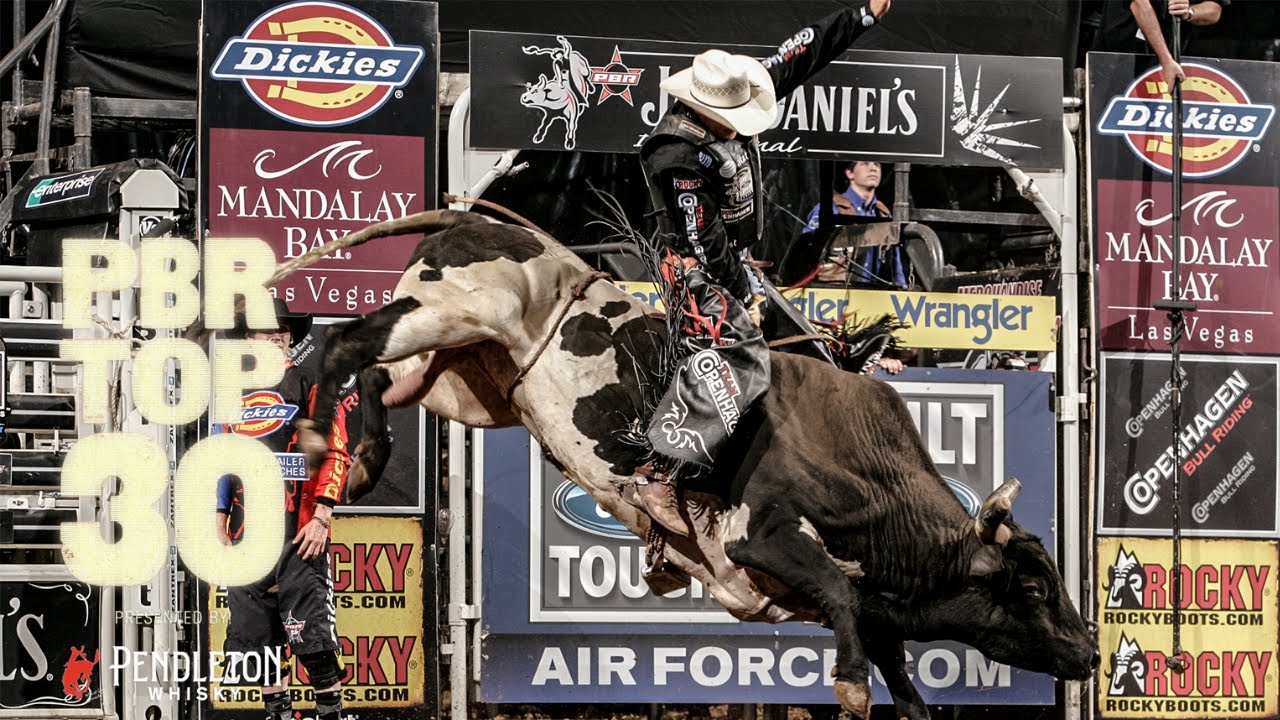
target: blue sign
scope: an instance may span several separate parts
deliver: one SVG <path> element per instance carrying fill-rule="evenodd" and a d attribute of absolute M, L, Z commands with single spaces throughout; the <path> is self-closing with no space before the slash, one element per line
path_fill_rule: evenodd
<path fill-rule="evenodd" d="M 542 457 L 524 428 L 484 432 L 485 485 L 504 490 L 484 494 L 483 515 L 485 545 L 503 551 L 482 553 L 482 651 L 480 700 L 497 703 L 528 702 L 834 703 L 830 670 L 836 654 L 832 632 L 810 623 L 742 623 L 729 616 L 698 582 L 665 596 L 653 596 L 643 579 L 644 545 Z M 1017 521 L 1055 550 L 1056 482 L 1055 432 L 1049 374 L 1030 372 L 907 369 L 890 383 L 902 394 L 940 474 L 972 515 L 986 496 L 1010 476 L 1019 478 L 1024 486 L 1013 511 Z M 926 702 L 933 704 L 1054 704 L 1054 679 L 995 663 L 962 643 L 908 643 L 909 669 Z M 874 701 L 890 702 L 889 695 L 873 671 Z"/>

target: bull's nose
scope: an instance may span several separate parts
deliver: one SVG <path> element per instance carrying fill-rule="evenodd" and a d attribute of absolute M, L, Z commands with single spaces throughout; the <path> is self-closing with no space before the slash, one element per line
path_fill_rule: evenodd
<path fill-rule="evenodd" d="M 1099 652 L 1095 651 L 1094 652 L 1091 659 L 1090 666 L 1091 670 L 1096 670 L 1099 666 L 1101 657 Z"/>

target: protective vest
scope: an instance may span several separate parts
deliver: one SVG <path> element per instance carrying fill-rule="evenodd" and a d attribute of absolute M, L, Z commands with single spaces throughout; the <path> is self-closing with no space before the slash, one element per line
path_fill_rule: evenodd
<path fill-rule="evenodd" d="M 720 140 L 688 114 L 672 112 L 662 118 L 646 142 L 655 146 L 665 142 L 683 142 L 705 152 L 715 160 L 710 170 L 695 163 L 674 164 L 652 168 L 642 162 L 646 175 L 677 167 L 704 175 L 713 175 L 719 184 L 723 201 L 720 214 L 736 250 L 746 249 L 764 234 L 764 217 L 760 147 L 756 138 L 727 140 Z M 651 177 L 646 177 L 661 232 L 674 233 L 671 209 L 667 205 L 662 187 Z"/>

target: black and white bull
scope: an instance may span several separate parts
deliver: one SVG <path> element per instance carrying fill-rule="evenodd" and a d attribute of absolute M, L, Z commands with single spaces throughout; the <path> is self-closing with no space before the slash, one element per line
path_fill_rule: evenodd
<path fill-rule="evenodd" d="M 901 399 L 889 385 L 803 357 L 773 354 L 773 386 L 759 410 L 744 417 L 711 483 L 723 497 L 723 504 L 696 492 L 686 492 L 694 538 L 669 537 L 666 560 L 702 582 L 731 615 L 750 621 L 818 620 L 834 629 L 837 644 L 836 695 L 843 706 L 864 719 L 870 712 L 869 661 L 881 669 L 900 716 L 923 720 L 929 713 L 904 669 L 904 640 L 952 639 L 968 643 L 997 661 L 1070 679 L 1087 679 L 1099 661 L 1094 639 L 1069 599 L 1053 561 L 1040 541 L 1008 518 L 1017 483 L 1008 484 L 987 499 L 977 526 L 939 476 Z M 643 419 L 642 389 L 657 361 L 664 325 L 645 305 L 606 282 L 595 282 L 591 269 L 566 248 L 545 235 L 462 212 L 425 212 L 426 236 L 417 247 L 389 306 L 329 331 L 315 418 L 327 427 L 339 381 L 360 369 L 367 430 L 356 452 L 350 487 L 357 494 L 377 477 L 388 456 L 380 397 L 392 406 L 419 402 L 434 414 L 476 427 L 526 426 L 562 471 L 640 538 L 650 529 L 628 478 L 642 461 L 639 448 L 622 441 L 622 431 Z M 314 425 L 304 431 L 303 445 L 313 457 L 325 449 Z"/>

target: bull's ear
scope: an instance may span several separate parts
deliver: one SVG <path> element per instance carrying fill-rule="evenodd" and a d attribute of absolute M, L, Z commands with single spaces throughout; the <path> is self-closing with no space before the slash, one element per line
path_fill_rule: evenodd
<path fill-rule="evenodd" d="M 969 573 L 971 577 L 987 577 L 995 574 L 1002 570 L 1004 566 L 1001 547 L 997 545 L 984 545 L 976 551 L 971 561 Z"/>

